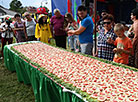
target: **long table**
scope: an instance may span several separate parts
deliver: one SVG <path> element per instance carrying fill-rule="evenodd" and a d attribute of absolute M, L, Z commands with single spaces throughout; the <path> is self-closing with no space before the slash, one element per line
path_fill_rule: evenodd
<path fill-rule="evenodd" d="M 30 64 L 25 60 L 20 57 L 20 56 L 10 49 L 12 47 L 10 46 L 16 45 L 14 44 L 12 45 L 8 45 L 4 47 L 4 60 L 5 66 L 6 66 L 8 70 L 12 71 L 16 71 L 18 80 L 19 82 L 23 82 L 25 84 L 31 84 L 33 89 L 35 98 L 35 102 L 84 102 L 84 100 L 77 94 L 56 83 L 47 75 L 42 73 L 41 72 L 36 66 Z"/>
<path fill-rule="evenodd" d="M 8 70 L 12 71 L 16 71 L 19 82 L 24 82 L 24 84 L 31 84 L 33 88 L 34 93 L 36 102 L 89 102 L 97 102 L 98 100 L 103 101 L 111 102 L 112 101 L 122 101 L 120 102 L 138 101 L 138 69 L 133 68 L 128 66 L 116 63 L 101 59 L 96 58 L 89 56 L 69 52 L 65 50 L 50 46 L 41 42 L 29 42 L 25 43 L 12 44 L 5 46 L 4 51 L 4 61 L 6 66 Z"/>

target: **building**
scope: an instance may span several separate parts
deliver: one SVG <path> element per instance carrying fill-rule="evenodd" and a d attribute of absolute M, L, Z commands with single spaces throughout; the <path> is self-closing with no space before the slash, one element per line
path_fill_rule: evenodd
<path fill-rule="evenodd" d="M 0 16 L 8 15 L 13 16 L 18 12 L 13 11 L 3 7 L 3 6 L 0 5 Z"/>

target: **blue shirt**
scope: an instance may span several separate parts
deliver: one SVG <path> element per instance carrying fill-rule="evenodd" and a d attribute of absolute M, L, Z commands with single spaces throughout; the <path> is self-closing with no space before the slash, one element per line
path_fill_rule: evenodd
<path fill-rule="evenodd" d="M 81 22 L 81 26 L 85 27 L 86 28 L 85 31 L 80 34 L 79 35 L 79 39 L 80 43 L 93 43 L 93 23 L 92 19 L 88 14 L 87 17 L 82 20 Z"/>

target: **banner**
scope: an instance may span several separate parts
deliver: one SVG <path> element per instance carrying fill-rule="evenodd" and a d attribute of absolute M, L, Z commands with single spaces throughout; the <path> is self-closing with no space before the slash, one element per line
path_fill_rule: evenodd
<path fill-rule="evenodd" d="M 77 11 L 78 5 L 79 7 L 82 3 L 82 1 L 80 0 L 72 0 L 72 13 L 75 20 L 77 21 Z"/>
<path fill-rule="evenodd" d="M 52 0 L 52 15 L 54 15 L 54 9 L 58 8 L 63 16 L 64 15 L 65 15 L 68 9 L 67 0 Z"/>
<path fill-rule="evenodd" d="M 71 13 L 72 13 L 72 2 L 71 1 L 73 0 L 68 0 L 68 12 Z"/>

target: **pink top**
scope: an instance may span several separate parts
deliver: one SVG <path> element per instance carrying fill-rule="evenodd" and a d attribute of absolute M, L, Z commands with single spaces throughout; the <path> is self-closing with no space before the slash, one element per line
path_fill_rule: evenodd
<path fill-rule="evenodd" d="M 59 17 L 53 16 L 51 19 L 51 25 L 53 25 L 56 37 L 57 36 L 67 35 L 65 34 L 67 33 L 63 30 L 64 20 L 64 16 L 62 15 Z"/>

